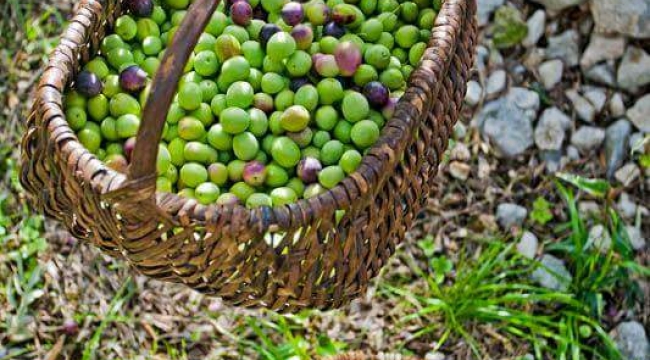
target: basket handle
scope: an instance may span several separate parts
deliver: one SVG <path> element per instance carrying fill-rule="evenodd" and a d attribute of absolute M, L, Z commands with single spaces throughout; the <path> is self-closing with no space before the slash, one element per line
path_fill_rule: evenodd
<path fill-rule="evenodd" d="M 135 187 L 150 189 L 151 195 L 155 193 L 156 167 L 158 149 L 167 115 L 180 78 L 194 48 L 199 38 L 221 0 L 195 0 L 191 5 L 182 22 L 175 34 L 170 47 L 168 47 L 152 82 L 151 90 L 143 111 L 142 123 L 137 134 L 136 141 L 128 174 L 128 184 L 148 185 Z"/>

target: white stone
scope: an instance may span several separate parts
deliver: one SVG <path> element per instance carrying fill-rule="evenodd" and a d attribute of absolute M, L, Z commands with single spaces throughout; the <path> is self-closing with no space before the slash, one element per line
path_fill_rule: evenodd
<path fill-rule="evenodd" d="M 627 112 L 627 116 L 630 121 L 640 130 L 646 132 L 650 132 L 650 93 L 637 100 L 633 107 L 630 108 Z"/>
<path fill-rule="evenodd" d="M 465 99 L 465 103 L 471 106 L 475 106 L 481 101 L 483 90 L 481 86 L 477 81 L 472 80 L 467 83 L 467 89 Z"/>
<path fill-rule="evenodd" d="M 650 360 L 650 343 L 648 339 L 643 325 L 638 322 L 623 322 L 616 327 L 611 335 L 617 346 L 617 347 L 622 354 L 622 358 L 626 360 Z"/>
<path fill-rule="evenodd" d="M 555 106 L 544 111 L 536 127 L 534 134 L 535 143 L 540 150 L 560 150 L 564 141 L 567 128 L 571 125 L 571 119 Z"/>
<path fill-rule="evenodd" d="M 596 127 L 587 126 L 583 126 L 573 133 L 571 139 L 571 143 L 583 153 L 588 153 L 598 148 L 603 143 L 605 136 L 605 131 L 601 129 Z"/>
<path fill-rule="evenodd" d="M 541 10 L 537 10 L 527 21 L 528 32 L 522 43 L 526 47 L 532 47 L 536 45 L 539 40 L 544 34 L 545 29 L 546 15 L 545 11 Z"/>
<path fill-rule="evenodd" d="M 582 201 L 578 203 L 578 209 L 580 214 L 584 217 L 598 216 L 601 210 L 600 206 L 596 202 L 592 201 Z"/>
<path fill-rule="evenodd" d="M 547 59 L 560 59 L 564 61 L 566 65 L 570 67 L 578 65 L 580 52 L 580 35 L 574 30 L 568 30 L 558 36 L 550 37 L 548 40 L 548 46 L 546 50 L 546 55 Z"/>
<path fill-rule="evenodd" d="M 609 64 L 605 63 L 603 64 L 594 66 L 587 70 L 583 70 L 584 74 L 587 79 L 600 84 L 607 85 L 611 87 L 616 87 L 616 81 L 614 67 Z"/>
<path fill-rule="evenodd" d="M 646 38 L 650 37 L 650 2 L 647 0 L 591 0 L 591 11 L 595 21 L 595 31 L 607 34 L 615 33 L 627 35 L 640 38 Z"/>
<path fill-rule="evenodd" d="M 521 226 L 526 218 L 528 213 L 526 208 L 516 204 L 512 203 L 502 203 L 497 208 L 496 217 L 498 222 L 504 229 L 508 229 L 514 226 Z"/>
<path fill-rule="evenodd" d="M 628 163 L 616 171 L 614 176 L 616 180 L 624 186 L 628 186 L 632 184 L 635 180 L 639 178 L 641 174 L 641 172 L 637 165 L 633 163 Z"/>
<path fill-rule="evenodd" d="M 517 249 L 518 253 L 527 258 L 531 259 L 535 258 L 537 252 L 538 246 L 538 238 L 532 233 L 527 231 L 523 233 L 523 234 L 520 240 L 517 244 Z"/>
<path fill-rule="evenodd" d="M 615 117 L 620 117 L 624 115 L 626 111 L 626 110 L 622 94 L 620 93 L 615 93 L 611 98 L 609 102 L 609 108 L 610 116 Z"/>
<path fill-rule="evenodd" d="M 576 90 L 571 89 L 566 91 L 565 90 L 565 94 L 572 103 L 574 109 L 579 118 L 584 121 L 590 123 L 594 121 L 595 115 L 595 109 L 591 103 L 586 99 L 579 94 Z"/>
<path fill-rule="evenodd" d="M 533 1 L 541 4 L 549 10 L 556 11 L 562 10 L 566 8 L 578 5 L 584 2 L 586 0 L 533 0 Z"/>
<path fill-rule="evenodd" d="M 636 203 L 630 198 L 629 194 L 623 192 L 620 196 L 618 201 L 616 207 L 621 216 L 626 219 L 633 219 L 636 214 L 638 207 Z"/>
<path fill-rule="evenodd" d="M 540 80 L 546 89 L 549 90 L 553 88 L 557 84 L 561 81 L 563 73 L 564 64 L 561 60 L 555 59 L 557 60 L 550 60 L 545 62 L 540 65 L 538 70 L 539 72 Z"/>
<path fill-rule="evenodd" d="M 477 13 L 479 25 L 482 26 L 488 24 L 490 18 L 493 12 L 498 8 L 504 4 L 505 0 L 478 0 L 478 9 Z"/>
<path fill-rule="evenodd" d="M 584 93 L 584 97 L 592 104 L 596 112 L 596 113 L 600 113 L 603 109 L 605 105 L 607 100 L 607 96 L 605 90 L 598 88 L 593 89 L 589 90 Z"/>
<path fill-rule="evenodd" d="M 604 252 L 608 251 L 611 247 L 612 240 L 608 230 L 601 224 L 597 224 L 591 228 L 588 234 L 588 239 L 585 245 L 586 248 L 594 247 L 599 250 Z"/>
<path fill-rule="evenodd" d="M 624 55 L 626 42 L 624 37 L 610 37 L 594 33 L 591 35 L 590 42 L 588 46 L 583 53 L 580 63 L 581 67 L 585 68 L 589 68 L 598 63 L 604 60 L 617 60 Z"/>
<path fill-rule="evenodd" d="M 548 289 L 564 292 L 568 290 L 572 280 L 572 275 L 567 269 L 563 261 L 551 255 L 545 254 L 540 261 L 540 265 L 532 274 L 532 278 L 542 286 Z"/>
<path fill-rule="evenodd" d="M 609 126 L 606 131 L 605 146 L 605 156 L 607 168 L 607 178 L 612 179 L 616 170 L 618 170 L 623 164 L 629 152 L 628 147 L 629 139 L 632 129 L 630 122 L 623 118 L 618 120 Z"/>
<path fill-rule="evenodd" d="M 492 97 L 497 94 L 504 90 L 506 85 L 507 79 L 507 73 L 503 70 L 497 70 L 490 75 L 487 81 L 486 88 L 486 94 L 488 97 Z"/>
<path fill-rule="evenodd" d="M 637 251 L 644 249 L 646 245 L 646 239 L 644 238 L 640 228 L 634 226 L 628 225 L 626 228 L 628 235 L 629 239 L 633 249 Z"/>
<path fill-rule="evenodd" d="M 618 85 L 622 88 L 635 93 L 639 87 L 650 84 L 650 56 L 643 49 L 629 45 L 618 69 L 617 78 Z"/>
<path fill-rule="evenodd" d="M 449 166 L 449 172 L 451 176 L 457 179 L 462 181 L 467 180 L 471 171 L 471 167 L 467 164 L 462 162 L 456 161 L 452 161 Z"/>
<path fill-rule="evenodd" d="M 532 123 L 536 117 L 540 104 L 539 94 L 524 88 L 511 88 L 506 96 L 497 99 L 486 104 L 476 116 L 473 121 L 474 125 L 478 127 L 482 135 L 488 138 L 502 156 L 511 158 L 519 155 L 528 149 L 534 142 Z"/>
<path fill-rule="evenodd" d="M 460 161 L 465 162 L 469 161 L 471 157 L 471 154 L 467 146 L 463 143 L 456 143 L 454 147 L 451 149 L 450 154 L 450 160 L 456 160 Z"/>

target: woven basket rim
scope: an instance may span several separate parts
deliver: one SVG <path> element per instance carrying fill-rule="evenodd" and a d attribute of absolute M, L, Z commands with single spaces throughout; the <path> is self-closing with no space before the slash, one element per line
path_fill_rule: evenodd
<path fill-rule="evenodd" d="M 302 199 L 289 205 L 249 209 L 240 204 L 232 205 L 219 205 L 215 204 L 203 205 L 192 199 L 182 197 L 177 194 L 156 191 L 156 207 L 161 210 L 160 202 L 177 202 L 186 211 L 187 218 L 194 223 L 204 222 L 206 212 L 219 212 L 228 209 L 234 213 L 247 214 L 248 218 L 265 219 L 264 233 L 287 229 L 283 226 L 269 226 L 276 223 L 274 214 L 284 213 L 291 216 L 282 223 L 291 224 L 293 228 L 299 228 L 310 222 L 311 218 L 320 216 L 310 211 L 288 211 L 295 208 L 304 209 L 323 208 L 322 204 L 335 204 L 330 210 L 348 210 L 352 203 L 361 199 L 370 189 L 378 189 L 383 176 L 403 156 L 405 149 L 400 153 L 395 153 L 388 144 L 395 144 L 402 146 L 418 125 L 417 118 L 428 109 L 421 109 L 419 113 L 411 111 L 415 106 L 407 101 L 407 94 L 416 85 L 413 80 L 417 77 L 409 76 L 406 90 L 396 105 L 394 114 L 385 124 L 377 141 L 364 156 L 358 169 L 333 188 L 309 199 Z M 83 153 L 79 158 L 85 158 L 86 164 L 96 160 L 103 164 L 103 173 L 93 174 L 82 171 L 77 172 L 77 179 L 90 183 L 95 190 L 104 195 L 121 188 L 127 181 L 126 174 L 113 170 L 86 149 L 79 141 L 76 135 L 69 127 L 65 114 L 64 100 L 54 104 L 60 111 L 60 116 L 65 122 L 65 130 L 70 131 L 75 135 L 68 141 L 75 152 L 81 147 Z M 455 11 L 457 7 L 464 8 L 470 0 L 444 0 L 442 7 L 437 15 L 427 47 L 427 51 L 435 47 L 436 28 L 445 32 L 436 39 L 456 44 L 448 39 L 451 35 L 455 40 L 462 31 L 463 21 L 456 21 L 462 26 L 455 26 L 453 19 L 465 17 L 465 11 Z M 81 0 L 70 22 L 82 25 L 84 41 L 88 41 L 94 23 L 86 24 L 80 14 L 91 6 L 102 6 L 102 11 L 107 11 L 103 4 L 92 0 Z M 55 70 L 65 81 L 60 89 L 49 87 L 63 100 L 77 69 L 68 69 L 63 74 L 50 57 L 42 78 Z M 438 52 L 440 58 L 447 59 L 446 71 L 457 47 L 449 46 L 446 53 Z M 345 203 L 341 204 L 333 194 L 337 192 L 347 194 Z M 398 126 L 404 124 L 404 119 L 399 117 L 400 113 L 412 119 L 408 127 Z M 79 166 L 69 157 L 65 161 L 70 168 Z M 44 94 L 39 92 L 34 105 L 47 100 L 42 98 Z M 424 71 L 421 61 L 413 72 Z M 375 177 L 368 179 L 362 175 L 374 172 Z M 405 128 L 398 138 L 394 137 L 399 128 Z M 346 191 L 351 186 L 358 190 L 354 194 Z M 53 53 L 67 45 L 61 43 L 54 49 Z M 52 131 L 46 130 L 49 136 L 53 136 Z M 369 164 L 379 164 L 379 168 L 374 167 Z M 368 171 L 361 171 L 364 167 L 368 167 Z M 78 66 L 84 66 L 80 59 Z M 427 96 L 436 97 L 432 93 Z M 360 187 L 359 183 L 366 185 Z"/>

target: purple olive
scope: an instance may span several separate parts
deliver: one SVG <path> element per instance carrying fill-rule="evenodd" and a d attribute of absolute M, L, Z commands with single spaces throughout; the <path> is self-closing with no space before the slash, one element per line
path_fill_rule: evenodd
<path fill-rule="evenodd" d="M 132 65 L 123 70 L 120 75 L 119 78 L 120 87 L 125 90 L 132 93 L 138 92 L 145 88 L 147 82 L 147 78 L 148 74 L 143 69 L 136 65 Z"/>
<path fill-rule="evenodd" d="M 254 160 L 246 164 L 244 168 L 243 174 L 243 178 L 245 183 L 251 186 L 259 186 L 263 185 L 266 179 L 267 171 L 265 165 L 258 161 Z"/>
<path fill-rule="evenodd" d="M 363 89 L 363 93 L 371 105 L 377 108 L 382 108 L 388 103 L 389 99 L 389 91 L 386 86 L 381 83 L 377 81 L 373 81 L 366 84 Z"/>
<path fill-rule="evenodd" d="M 123 146 L 124 154 L 125 155 L 127 160 L 131 162 L 131 158 L 136 142 L 136 137 L 132 137 L 127 139 Z"/>
<path fill-rule="evenodd" d="M 287 25 L 293 26 L 301 23 L 304 18 L 304 12 L 303 8 L 301 4 L 296 2 L 289 2 L 282 7 L 281 14 L 282 18 Z"/>
<path fill-rule="evenodd" d="M 313 63 L 317 73 L 324 77 L 336 77 L 339 73 L 339 68 L 336 60 L 334 56 L 329 54 L 320 54 L 321 56 L 316 57 Z"/>
<path fill-rule="evenodd" d="M 349 41 L 344 41 L 336 46 L 334 55 L 336 59 L 337 64 L 340 70 L 341 75 L 346 76 L 353 76 L 357 69 L 361 64 L 362 60 L 362 56 L 361 51 L 358 46 L 353 43 Z"/>
<path fill-rule="evenodd" d="M 264 25 L 263 25 L 260 31 L 259 38 L 260 43 L 265 50 L 267 43 L 272 36 L 276 33 L 280 32 L 283 30 L 277 25 L 272 23 L 268 23 Z"/>
<path fill-rule="evenodd" d="M 323 37 L 328 36 L 332 36 L 336 38 L 340 38 L 347 33 L 344 27 L 334 22 L 328 22 L 323 28 Z"/>
<path fill-rule="evenodd" d="M 153 13 L 154 5 L 153 0 L 127 0 L 125 3 L 127 9 L 133 14 L 139 17 L 149 17 Z"/>
<path fill-rule="evenodd" d="M 232 21 L 236 24 L 241 26 L 245 26 L 249 25 L 253 17 L 253 10 L 251 6 L 245 1 L 241 0 L 233 3 L 230 8 L 231 15 Z"/>
<path fill-rule="evenodd" d="M 384 107 L 382 109 L 382 115 L 387 119 L 391 119 L 395 111 L 396 106 L 398 102 L 399 98 L 394 97 L 390 97 L 388 101 Z"/>
<path fill-rule="evenodd" d="M 307 157 L 300 161 L 297 168 L 297 173 L 299 177 L 305 184 L 309 184 L 314 183 L 318 181 L 318 175 L 322 168 L 322 164 L 317 158 Z"/>
<path fill-rule="evenodd" d="M 79 93 L 84 96 L 89 97 L 93 97 L 101 93 L 103 89 L 103 85 L 101 81 L 98 76 L 91 72 L 87 71 L 83 71 L 78 74 L 76 81 L 76 88 Z"/>
<path fill-rule="evenodd" d="M 299 77 L 301 78 L 296 78 L 292 79 L 289 86 L 291 91 L 296 92 L 297 92 L 300 87 L 307 85 L 310 83 L 309 79 L 305 77 Z"/>
<path fill-rule="evenodd" d="M 254 95 L 253 107 L 258 109 L 262 111 L 267 114 L 273 113 L 274 107 L 274 101 L 273 97 L 265 93 L 258 93 Z"/>
<path fill-rule="evenodd" d="M 312 28 L 305 24 L 297 24 L 291 31 L 291 35 L 296 42 L 297 48 L 301 50 L 308 50 L 312 43 L 314 38 L 314 34 Z"/>

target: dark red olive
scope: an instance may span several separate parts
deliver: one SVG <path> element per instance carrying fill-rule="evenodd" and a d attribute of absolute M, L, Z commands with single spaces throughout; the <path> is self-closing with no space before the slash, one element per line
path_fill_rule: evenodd
<path fill-rule="evenodd" d="M 253 17 L 253 10 L 249 3 L 245 1 L 240 0 L 235 2 L 231 5 L 230 10 L 231 17 L 234 23 L 241 26 L 245 26 L 249 25 Z"/>
<path fill-rule="evenodd" d="M 318 181 L 318 175 L 322 168 L 322 164 L 317 158 L 307 157 L 300 161 L 297 168 L 297 173 L 300 178 L 305 184 L 309 184 L 314 183 Z"/>
<path fill-rule="evenodd" d="M 101 81 L 98 76 L 91 72 L 87 71 L 83 71 L 78 74 L 75 85 L 78 92 L 82 95 L 88 97 L 93 97 L 100 94 L 103 89 L 103 85 Z"/>
<path fill-rule="evenodd" d="M 139 17 L 149 17 L 153 13 L 154 5 L 153 0 L 126 0 L 125 5 L 128 10 L 133 14 Z"/>
<path fill-rule="evenodd" d="M 303 8 L 301 4 L 296 2 L 289 2 L 282 7 L 281 14 L 282 18 L 287 25 L 294 26 L 302 22 L 304 18 L 304 12 Z"/>
<path fill-rule="evenodd" d="M 266 48 L 267 43 L 272 36 L 276 33 L 277 33 L 283 30 L 278 26 L 278 25 L 270 23 L 266 23 L 268 24 L 263 25 L 260 31 L 259 38 L 260 43 L 262 46 L 262 48 Z"/>
<path fill-rule="evenodd" d="M 148 74 L 143 69 L 136 65 L 132 65 L 123 70 L 120 75 L 119 80 L 121 88 L 129 92 L 133 93 L 138 92 L 145 88 L 147 82 L 147 78 Z"/>
<path fill-rule="evenodd" d="M 290 90 L 294 92 L 297 92 L 299 88 L 306 85 L 310 83 L 309 79 L 306 77 L 301 77 L 299 78 L 295 78 L 291 79 L 290 84 Z"/>
<path fill-rule="evenodd" d="M 381 83 L 377 81 L 373 81 L 366 84 L 363 89 L 363 93 L 371 105 L 377 108 L 382 108 L 388 102 L 389 98 L 389 91 L 386 86 Z"/>
<path fill-rule="evenodd" d="M 326 24 L 323 29 L 323 36 L 332 36 L 336 38 L 341 38 L 344 34 L 345 36 L 346 31 L 344 27 L 332 21 Z"/>
<path fill-rule="evenodd" d="M 243 178 L 246 184 L 253 186 L 259 186 L 263 185 L 266 179 L 267 172 L 265 165 L 258 161 L 254 160 L 245 165 L 243 172 Z"/>

